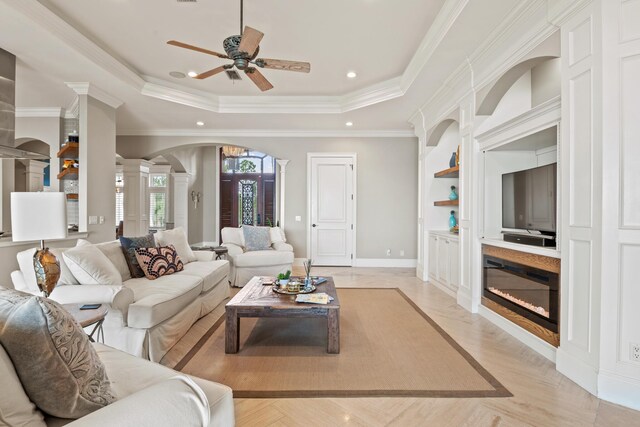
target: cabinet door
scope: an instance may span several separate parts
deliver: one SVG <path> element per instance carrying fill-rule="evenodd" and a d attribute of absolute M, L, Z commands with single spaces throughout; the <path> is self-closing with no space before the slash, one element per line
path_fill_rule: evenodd
<path fill-rule="evenodd" d="M 448 254 L 449 240 L 445 238 L 438 237 L 437 248 L 438 263 L 437 280 L 444 284 L 448 283 L 449 279 L 448 268 Z"/>
<path fill-rule="evenodd" d="M 433 278 L 437 278 L 438 262 L 437 244 L 438 238 L 432 235 L 429 235 L 429 245 L 428 264 L 429 276 Z"/>
<path fill-rule="evenodd" d="M 449 283 L 450 287 L 456 290 L 459 286 L 459 278 L 460 274 L 459 267 L 459 241 L 451 240 L 449 244 L 448 258 L 449 264 Z"/>

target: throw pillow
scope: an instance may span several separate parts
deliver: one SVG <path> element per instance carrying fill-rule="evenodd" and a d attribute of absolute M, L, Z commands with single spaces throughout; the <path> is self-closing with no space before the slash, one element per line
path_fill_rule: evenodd
<path fill-rule="evenodd" d="M 281 242 L 286 243 L 286 238 L 283 230 L 279 227 L 270 227 L 269 230 L 270 238 L 272 243 L 279 243 Z"/>
<path fill-rule="evenodd" d="M 0 384 L 3 384 L 0 388 L 0 425 L 7 426 L 40 427 L 46 427 L 43 416 L 27 396 L 14 368 L 13 364 L 1 344 L 0 347 Z"/>
<path fill-rule="evenodd" d="M 137 261 L 135 254 L 135 248 L 147 248 L 156 246 L 154 235 L 150 234 L 149 235 L 140 237 L 120 237 L 120 241 L 127 263 L 129 267 L 130 273 L 133 278 L 140 278 L 145 277 L 144 273 Z"/>
<path fill-rule="evenodd" d="M 164 275 L 169 275 L 184 269 L 184 265 L 176 251 L 172 245 L 153 248 L 139 248 L 135 249 L 137 260 L 145 275 L 150 280 L 154 280 Z"/>
<path fill-rule="evenodd" d="M 122 285 L 122 279 L 118 270 L 115 266 L 98 248 L 92 245 L 86 246 L 77 246 L 66 251 L 62 255 L 69 269 L 80 284 L 103 285 Z"/>
<path fill-rule="evenodd" d="M 242 228 L 245 244 L 245 251 L 252 251 L 267 250 L 271 249 L 271 242 L 269 228 L 267 227 L 260 227 L 245 225 L 243 225 Z"/>
<path fill-rule="evenodd" d="M 118 240 L 100 243 L 94 245 L 111 261 L 118 270 L 121 276 L 123 282 L 127 280 L 131 279 L 131 275 L 128 264 L 124 255 L 121 244 Z M 83 246 L 92 245 L 92 243 L 83 239 L 79 239 L 76 246 Z"/>
<path fill-rule="evenodd" d="M 17 258 L 18 264 L 23 276 L 27 289 L 21 289 L 38 295 L 40 292 L 37 283 L 33 262 L 33 256 L 37 248 L 31 248 L 17 253 Z M 75 285 L 79 284 L 66 264 L 62 256 L 62 253 L 69 249 L 65 248 L 50 248 L 50 252 L 55 256 L 60 264 L 61 275 L 58 284 L 62 284 Z"/>
<path fill-rule="evenodd" d="M 11 359 L 22 385 L 30 400 L 42 411 L 59 418 L 80 418 L 113 402 L 117 399 L 113 393 L 103 365 L 86 334 L 70 314 L 54 301 L 13 290 L 0 289 L 0 342 Z"/>
<path fill-rule="evenodd" d="M 190 262 L 197 261 L 197 258 L 190 246 L 188 242 L 187 235 L 182 227 L 178 227 L 174 229 L 163 231 L 158 231 L 155 236 L 158 246 L 166 246 L 173 245 L 175 248 L 177 253 L 185 264 Z"/>

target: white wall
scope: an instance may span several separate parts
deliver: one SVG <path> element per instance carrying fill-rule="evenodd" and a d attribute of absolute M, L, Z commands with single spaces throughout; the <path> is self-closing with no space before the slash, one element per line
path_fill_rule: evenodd
<path fill-rule="evenodd" d="M 306 157 L 308 152 L 336 152 L 357 153 L 358 164 L 357 235 L 357 258 L 386 258 L 387 247 L 391 249 L 391 258 L 416 259 L 417 203 L 417 138 L 227 138 L 215 141 L 194 137 L 119 136 L 117 144 L 119 154 L 127 158 L 148 157 L 170 149 L 182 161 L 189 174 L 188 165 L 198 168 L 193 156 L 199 152 L 190 147 L 175 151 L 176 147 L 193 144 L 221 145 L 229 144 L 247 147 L 269 154 L 277 158 L 291 160 L 286 169 L 286 202 L 285 217 L 287 238 L 294 247 L 296 257 L 306 257 L 307 226 L 304 221 L 307 217 L 306 208 L 307 197 L 306 188 Z M 198 236 L 191 234 L 191 218 L 190 214 L 190 240 L 197 242 L 204 241 L 202 229 L 196 228 Z M 196 176 L 192 182 L 202 191 L 202 181 Z M 296 221 L 295 216 L 300 216 L 303 221 Z M 404 257 L 398 255 L 403 249 Z"/>

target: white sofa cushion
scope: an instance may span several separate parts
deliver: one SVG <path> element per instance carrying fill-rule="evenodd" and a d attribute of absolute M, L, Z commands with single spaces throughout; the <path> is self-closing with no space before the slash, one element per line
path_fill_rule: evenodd
<path fill-rule="evenodd" d="M 237 255 L 233 257 L 233 262 L 236 267 L 259 267 L 272 266 L 284 264 L 289 264 L 293 263 L 294 256 L 293 252 L 283 251 L 268 250 L 266 251 L 252 251 Z"/>
<path fill-rule="evenodd" d="M 116 240 L 108 242 L 100 243 L 94 245 L 112 262 L 119 272 L 123 282 L 127 280 L 131 279 L 131 274 L 119 240 Z M 76 246 L 85 246 L 92 245 L 92 243 L 83 239 L 79 239 Z"/>
<path fill-rule="evenodd" d="M 28 427 L 46 427 L 43 416 L 29 399 L 24 390 L 9 356 L 5 352 L 4 348 L 0 344 L 0 425 Z"/>
<path fill-rule="evenodd" d="M 132 290 L 134 294 L 134 302 L 129 306 L 128 319 L 128 326 L 136 328 L 151 328 L 176 314 L 198 297 L 202 291 L 203 283 L 202 278 L 181 272 L 166 276 L 162 276 L 153 281 L 143 278 L 136 278 L 125 282 L 124 286 Z"/>
<path fill-rule="evenodd" d="M 220 260 L 216 261 L 203 261 L 191 263 L 184 266 L 184 273 L 192 276 L 196 276 L 203 279 L 203 284 L 202 293 L 205 293 L 212 289 L 222 279 L 229 274 L 229 262 L 225 260 Z M 227 287 L 227 282 L 223 284 Z"/>
<path fill-rule="evenodd" d="M 163 231 L 159 231 L 154 235 L 157 246 L 168 246 L 172 245 L 174 246 L 179 257 L 180 257 L 184 264 L 191 262 L 198 260 L 197 259 L 193 251 L 190 247 L 185 231 L 181 226 L 174 229 Z"/>
<path fill-rule="evenodd" d="M 176 375 L 175 371 L 164 366 L 131 356 L 115 349 L 96 343 L 94 347 L 105 367 L 111 381 L 113 390 L 122 398 L 171 377 Z M 195 377 L 190 377 L 204 392 L 208 400 L 210 411 L 210 427 L 226 427 L 235 425 L 233 396 L 230 387 Z"/>
<path fill-rule="evenodd" d="M 182 375 L 177 375 L 172 378 L 166 379 L 141 390 L 102 409 L 69 424 L 68 427 L 111 427 L 166 426 L 199 427 L 210 425 L 210 416 L 209 405 L 205 394 L 189 377 Z"/>
<path fill-rule="evenodd" d="M 244 237 L 243 232 L 241 228 L 231 227 L 226 227 L 222 229 L 221 234 L 223 244 L 230 243 L 236 245 L 240 247 L 244 247 L 245 245 Z"/>
<path fill-rule="evenodd" d="M 94 245 L 89 245 L 85 246 L 77 246 L 68 250 L 63 252 L 63 257 L 67 265 L 80 284 L 95 284 L 118 285 L 122 285 L 122 278 L 119 271 L 106 255 Z"/>

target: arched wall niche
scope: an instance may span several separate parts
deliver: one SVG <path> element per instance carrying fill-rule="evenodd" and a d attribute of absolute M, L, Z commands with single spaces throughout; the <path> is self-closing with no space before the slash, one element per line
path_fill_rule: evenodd
<path fill-rule="evenodd" d="M 25 150 L 34 152 L 48 156 L 50 155 L 50 145 L 46 142 L 36 138 L 23 137 L 16 139 L 15 143 L 15 147 Z"/>
<path fill-rule="evenodd" d="M 495 112 L 496 108 L 505 95 L 514 84 L 526 73 L 540 67 L 544 64 L 559 59 L 555 56 L 542 56 L 529 59 L 519 63 L 506 72 L 492 84 L 485 89 L 478 92 L 476 100 L 478 105 L 476 114 L 480 116 L 490 116 Z M 557 79 L 558 85 L 560 80 L 560 76 L 558 73 Z"/>

